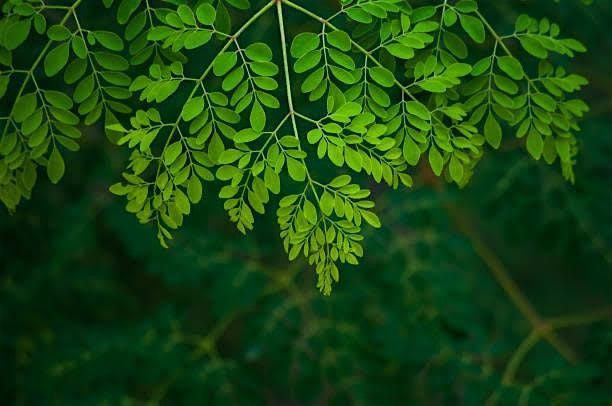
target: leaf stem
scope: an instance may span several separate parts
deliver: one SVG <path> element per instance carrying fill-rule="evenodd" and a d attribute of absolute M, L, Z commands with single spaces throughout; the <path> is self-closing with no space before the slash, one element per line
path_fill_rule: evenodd
<path fill-rule="evenodd" d="M 277 13 L 278 17 L 282 51 L 284 72 L 286 85 L 287 101 L 295 136 L 297 139 L 298 134 L 297 125 L 295 117 L 295 112 L 292 93 L 291 82 L 288 58 L 287 47 L 282 6 L 281 1 L 276 2 Z"/>
<path fill-rule="evenodd" d="M 500 36 L 490 24 L 486 18 L 477 10 L 475 13 L 485 26 L 490 33 L 495 39 L 506 53 L 509 56 L 513 57 L 512 53 L 503 41 L 502 37 Z"/>
<path fill-rule="evenodd" d="M 282 0 L 275 0 L 276 4 L 279 26 L 283 60 L 283 68 L 285 77 L 287 102 L 294 135 L 298 142 L 298 149 L 301 150 L 301 146 L 297 124 L 296 116 L 297 114 L 294 107 L 293 101 L 289 63 L 289 59 L 287 49 L 287 45 L 284 22 Z M 301 159 L 303 165 L 304 165 L 306 176 L 317 201 L 319 201 L 319 197 L 315 187 L 315 184 L 310 174 L 304 159 Z"/>

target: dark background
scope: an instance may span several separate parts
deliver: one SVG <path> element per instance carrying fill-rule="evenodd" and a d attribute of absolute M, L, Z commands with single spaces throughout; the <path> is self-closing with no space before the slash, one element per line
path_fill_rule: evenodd
<path fill-rule="evenodd" d="M 565 183 L 558 168 L 532 161 L 522 149 L 509 144 L 500 151 L 487 154 L 467 188 L 433 185 L 427 171 L 417 173 L 414 189 L 394 191 L 373 185 L 384 228 L 366 233 L 366 255 L 360 267 L 346 267 L 331 297 L 322 297 L 315 287 L 315 272 L 302 261 L 289 264 L 279 241 L 273 210 L 257 219 L 255 231 L 243 238 L 229 222 L 216 196 L 217 186 L 207 186 L 205 201 L 197 206 L 169 250 L 160 249 L 153 227 L 141 225 L 123 209 L 123 202 L 106 191 L 117 180 L 125 162 L 124 151 L 108 143 L 100 129 L 90 129 L 80 153 L 67 155 L 68 174 L 58 187 L 41 179 L 31 201 L 23 203 L 15 214 L 0 213 L 0 397 L 3 404 L 272 404 L 276 405 L 339 404 L 388 405 L 392 404 L 477 405 L 495 401 L 500 404 L 612 405 L 612 173 L 612 33 L 612 6 L 605 0 L 586 7 L 579 0 L 482 2 L 486 13 L 503 32 L 521 12 L 550 17 L 567 33 L 587 44 L 590 51 L 574 60 L 572 69 L 588 77 L 591 84 L 582 94 L 592 107 L 580 135 L 581 151 L 576 169 L 576 186 Z M 551 332 L 522 343 L 539 326 L 550 326 Z"/>

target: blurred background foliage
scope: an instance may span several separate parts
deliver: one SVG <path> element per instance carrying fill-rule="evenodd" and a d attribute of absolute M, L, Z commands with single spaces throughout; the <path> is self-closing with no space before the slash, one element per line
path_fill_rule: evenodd
<path fill-rule="evenodd" d="M 0 214 L 0 396 L 3 404 L 119 404 L 130 405 L 159 404 L 388 405 L 401 404 L 452 405 L 509 404 L 612 405 L 612 80 L 610 73 L 612 3 L 600 0 L 587 7 L 579 0 L 543 1 L 504 0 L 482 5 L 503 32 L 521 12 L 549 17 L 588 46 L 591 52 L 579 58 L 573 68 L 592 82 L 584 94 L 593 109 L 583 127 L 575 187 L 566 183 L 557 169 L 533 161 L 516 145 L 508 143 L 502 152 L 487 154 L 471 184 L 463 189 L 440 185 L 424 170 L 417 174 L 415 189 L 394 191 L 373 184 L 384 228 L 366 236 L 367 254 L 361 266 L 347 269 L 331 297 L 322 297 L 315 287 L 315 273 L 302 261 L 290 265 L 282 251 L 273 215 L 266 215 L 245 239 L 232 227 L 211 188 L 169 250 L 160 249 L 153 228 L 139 225 L 106 190 L 117 178 L 126 157 L 106 140 L 101 130 L 91 130 L 80 153 L 70 155 L 68 176 L 58 187 L 41 182 L 30 201 L 23 204 L 15 215 Z"/>

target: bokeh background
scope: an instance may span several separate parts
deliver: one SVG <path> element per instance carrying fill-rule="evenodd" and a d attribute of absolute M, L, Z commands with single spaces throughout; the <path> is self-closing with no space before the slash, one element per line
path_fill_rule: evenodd
<path fill-rule="evenodd" d="M 589 78 L 591 85 L 582 92 L 592 109 L 584 123 L 575 185 L 566 184 L 557 168 L 532 161 L 520 147 L 510 141 L 500 152 L 488 154 L 465 189 L 434 183 L 426 170 L 416 171 L 414 190 L 393 190 L 372 184 L 384 227 L 366 235 L 366 255 L 360 267 L 345 268 L 331 297 L 322 297 L 316 288 L 314 271 L 302 261 L 288 263 L 275 227 L 274 210 L 257 220 L 255 231 L 244 238 L 233 228 L 216 197 L 217 187 L 208 185 L 206 200 L 195 209 L 169 250 L 159 247 L 153 227 L 140 225 L 107 190 L 119 178 L 126 152 L 108 143 L 100 128 L 89 130 L 81 152 L 67 156 L 68 174 L 58 187 L 41 180 L 31 200 L 21 205 L 15 214 L 0 213 L 0 403 L 26 405 L 268 404 L 273 405 L 456 405 L 507 404 L 612 405 L 612 30 L 612 4 L 607 0 L 596 0 L 588 7 L 579 0 L 504 1 L 480 2 L 502 32 L 521 12 L 550 17 L 567 32 L 587 44 L 590 52 L 575 59 L 571 68 Z"/>

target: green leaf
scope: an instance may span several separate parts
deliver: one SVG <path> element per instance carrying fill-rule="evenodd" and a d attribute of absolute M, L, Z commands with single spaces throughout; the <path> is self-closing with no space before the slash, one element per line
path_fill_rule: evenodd
<path fill-rule="evenodd" d="M 196 10 L 196 16 L 198 20 L 201 24 L 207 25 L 211 25 L 215 22 L 216 16 L 216 11 L 212 5 L 205 3 L 200 5 Z"/>
<path fill-rule="evenodd" d="M 306 72 L 319 65 L 322 58 L 322 52 L 319 50 L 313 50 L 300 57 L 294 64 L 294 71 L 297 73 L 302 73 Z"/>
<path fill-rule="evenodd" d="M 436 147 L 432 145 L 429 150 L 429 162 L 433 171 L 436 176 L 440 176 L 442 173 L 444 163 L 443 158 L 441 154 Z"/>
<path fill-rule="evenodd" d="M 191 210 L 191 205 L 188 198 L 180 189 L 176 189 L 175 192 L 174 198 L 174 202 L 177 208 L 181 214 L 189 214 Z"/>
<path fill-rule="evenodd" d="M 532 99 L 535 103 L 549 112 L 554 112 L 556 108 L 556 101 L 550 96 L 544 93 L 536 93 L 531 95 Z"/>
<path fill-rule="evenodd" d="M 185 39 L 184 43 L 185 49 L 192 50 L 200 47 L 206 44 L 211 40 L 212 36 L 212 32 L 208 31 L 196 31 L 189 33 Z"/>
<path fill-rule="evenodd" d="M 350 37 L 346 32 L 339 30 L 327 33 L 326 39 L 329 44 L 337 48 L 342 51 L 349 51 L 351 48 L 351 41 Z"/>
<path fill-rule="evenodd" d="M 406 103 L 406 107 L 408 112 L 415 115 L 420 118 L 424 120 L 428 120 L 431 118 L 431 114 L 428 108 L 423 104 L 417 101 L 410 101 Z"/>
<path fill-rule="evenodd" d="M 421 151 L 417 144 L 408 136 L 406 136 L 403 146 L 403 155 L 405 159 L 409 164 L 413 166 L 417 165 L 420 159 Z"/>
<path fill-rule="evenodd" d="M 181 4 L 177 9 L 177 13 L 183 23 L 190 26 L 194 26 L 196 23 L 195 15 L 189 6 Z"/>
<path fill-rule="evenodd" d="M 346 69 L 331 65 L 330 69 L 334 77 L 335 77 L 342 82 L 346 84 L 353 84 L 357 82 L 358 78 L 350 71 L 346 70 Z"/>
<path fill-rule="evenodd" d="M 236 149 L 231 148 L 226 150 L 219 156 L 218 161 L 219 164 L 229 164 L 233 163 L 241 158 L 244 154 L 243 152 Z"/>
<path fill-rule="evenodd" d="M 301 182 L 306 179 L 306 169 L 304 165 L 299 161 L 295 159 L 291 158 L 287 158 L 287 166 L 288 172 L 291 178 L 296 181 Z"/>
<path fill-rule="evenodd" d="M 10 81 L 10 77 L 8 76 L 0 76 L 0 99 L 4 97 L 8 89 L 8 88 Z"/>
<path fill-rule="evenodd" d="M 245 49 L 245 53 L 248 58 L 253 61 L 260 62 L 267 62 L 271 61 L 273 56 L 272 51 L 268 45 L 260 42 L 261 43 L 255 43 L 250 45 Z"/>
<path fill-rule="evenodd" d="M 183 107 L 182 112 L 182 117 L 186 122 L 190 122 L 196 117 L 203 112 L 204 108 L 204 101 L 202 97 L 191 98 Z"/>
<path fill-rule="evenodd" d="M 190 179 L 187 186 L 187 194 L 189 199 L 192 203 L 196 204 L 200 202 L 202 197 L 202 184 L 200 180 L 197 176 L 193 175 Z"/>
<path fill-rule="evenodd" d="M 181 141 L 177 141 L 169 145 L 165 150 L 163 158 L 165 166 L 171 165 L 176 160 L 183 150 L 183 146 Z"/>
<path fill-rule="evenodd" d="M 457 10 L 463 13 L 471 13 L 477 11 L 478 7 L 476 1 L 472 0 L 459 0 L 455 6 Z"/>
<path fill-rule="evenodd" d="M 266 123 L 266 115 L 264 110 L 259 102 L 255 101 L 253 104 L 250 115 L 250 123 L 252 127 L 256 132 L 260 132 L 264 130 Z"/>
<path fill-rule="evenodd" d="M 350 168 L 356 172 L 360 172 L 362 168 L 362 158 L 358 151 L 348 147 L 345 150 L 345 161 Z"/>
<path fill-rule="evenodd" d="M 313 225 L 317 223 L 318 217 L 316 208 L 314 204 L 308 200 L 304 201 L 303 209 L 304 215 L 307 220 Z"/>
<path fill-rule="evenodd" d="M 532 55 L 540 59 L 544 59 L 548 56 L 548 52 L 540 42 L 533 38 L 526 36 L 519 37 L 519 41 L 524 50 Z"/>
<path fill-rule="evenodd" d="M 502 56 L 497 59 L 497 63 L 500 69 L 513 79 L 516 80 L 521 80 L 524 76 L 524 72 L 521 63 L 516 59 L 510 56 Z"/>
<path fill-rule="evenodd" d="M 15 122 L 20 123 L 22 122 L 34 112 L 37 107 L 37 98 L 34 93 L 30 93 L 19 98 L 15 103 L 13 110 L 13 118 Z"/>
<path fill-rule="evenodd" d="M 59 42 L 62 41 L 66 41 L 69 37 L 70 39 L 71 34 L 70 30 L 63 25 L 54 25 L 48 28 L 47 35 L 51 40 Z"/>
<path fill-rule="evenodd" d="M 106 31 L 94 31 L 94 36 L 99 43 L 106 48 L 113 51 L 122 51 L 124 47 L 123 39 L 116 34 L 112 32 Z"/>
<path fill-rule="evenodd" d="M 47 165 L 47 173 L 48 177 L 53 184 L 57 184 L 61 180 L 64 175 L 65 171 L 65 163 L 58 149 L 54 147 L 49 158 Z"/>
<path fill-rule="evenodd" d="M 363 219 L 374 228 L 380 228 L 381 224 L 380 220 L 376 214 L 370 211 L 364 210 L 360 210 L 360 213 Z"/>
<path fill-rule="evenodd" d="M 339 175 L 330 182 L 329 186 L 337 189 L 343 187 L 347 185 L 351 182 L 351 177 L 348 175 Z"/>
<path fill-rule="evenodd" d="M 477 18 L 470 15 L 462 14 L 460 16 L 460 22 L 462 27 L 469 36 L 477 43 L 483 43 L 485 40 L 485 31 L 484 26 L 480 19 Z"/>
<path fill-rule="evenodd" d="M 450 160 L 449 166 L 449 170 L 451 175 L 451 177 L 455 182 L 460 183 L 463 178 L 464 174 L 464 170 L 463 166 L 459 160 L 453 155 Z"/>
<path fill-rule="evenodd" d="M 295 58 L 300 58 L 310 52 L 318 48 L 320 44 L 320 39 L 319 35 L 312 33 L 308 32 L 304 32 L 297 35 L 293 40 L 291 47 L 291 55 Z"/>
<path fill-rule="evenodd" d="M 276 194 L 280 193 L 281 186 L 280 181 L 280 177 L 270 166 L 266 166 L 264 173 L 264 181 L 266 186 L 272 193 Z"/>
<path fill-rule="evenodd" d="M 24 19 L 7 25 L 4 35 L 7 40 L 2 44 L 10 51 L 15 50 L 23 44 L 28 37 L 30 32 L 31 26 L 31 19 Z"/>
<path fill-rule="evenodd" d="M 112 53 L 104 52 L 97 52 L 93 54 L 96 61 L 105 69 L 113 71 L 124 71 L 128 69 L 130 65 L 128 61 L 120 55 Z"/>
<path fill-rule="evenodd" d="M 333 195 L 326 190 L 325 190 L 321 196 L 319 204 L 322 212 L 327 216 L 331 215 L 333 211 L 335 199 Z"/>
<path fill-rule="evenodd" d="M 376 82 L 382 86 L 387 87 L 392 87 L 395 82 L 395 78 L 392 72 L 385 68 L 376 66 L 377 67 L 370 68 L 369 71 L 370 77 Z"/>
<path fill-rule="evenodd" d="M 543 152 L 544 144 L 543 139 L 540 133 L 536 130 L 532 128 L 528 135 L 526 145 L 527 149 L 530 154 L 534 159 L 539 160 Z"/>
<path fill-rule="evenodd" d="M 390 44 L 385 46 L 385 49 L 392 55 L 398 58 L 408 60 L 413 58 L 415 53 L 413 48 L 400 44 L 393 43 L 395 44 Z"/>
<path fill-rule="evenodd" d="M 460 59 L 465 59 L 468 55 L 468 48 L 464 41 L 458 35 L 454 33 L 449 31 L 445 31 L 443 35 L 443 41 L 446 46 L 449 50 L 453 54 Z"/>
<path fill-rule="evenodd" d="M 328 156 L 332 163 L 338 167 L 342 167 L 343 166 L 345 161 L 344 160 L 343 148 L 339 147 L 334 144 L 330 143 L 327 148 L 328 148 Z"/>
<path fill-rule="evenodd" d="M 88 99 L 94 91 L 95 87 L 95 79 L 92 73 L 81 80 L 77 86 L 73 94 L 74 102 L 81 103 Z"/>
<path fill-rule="evenodd" d="M 61 109 L 68 110 L 72 108 L 73 104 L 72 99 L 65 94 L 61 92 L 57 91 L 45 91 L 44 94 L 46 100 L 53 106 Z"/>
<path fill-rule="evenodd" d="M 223 76 L 229 72 L 236 64 L 238 59 L 236 54 L 232 52 L 226 52 L 221 54 L 216 57 L 213 63 L 213 71 L 216 76 Z"/>
<path fill-rule="evenodd" d="M 69 54 L 69 42 L 64 42 L 51 50 L 46 56 L 44 62 L 44 69 L 47 76 L 52 77 L 61 71 L 68 62 Z"/>
<path fill-rule="evenodd" d="M 130 190 L 130 188 L 125 186 L 121 183 L 114 183 L 109 189 L 110 192 L 115 195 L 120 196 L 126 195 Z"/>
<path fill-rule="evenodd" d="M 248 143 L 258 139 L 261 134 L 261 133 L 252 129 L 249 128 L 247 129 L 242 130 L 236 134 L 234 138 L 234 142 L 239 143 Z"/>
<path fill-rule="evenodd" d="M 120 24 L 126 24 L 130 18 L 136 10 L 137 10 L 141 0 L 123 0 L 120 4 L 118 8 L 117 17 Z"/>
<path fill-rule="evenodd" d="M 215 26 L 216 29 L 223 33 L 229 34 L 232 30 L 231 17 L 228 9 L 223 2 L 218 2 L 216 9 L 216 13 Z"/>
<path fill-rule="evenodd" d="M 306 79 L 302 82 L 301 89 L 302 93 L 309 93 L 315 90 L 319 86 L 320 86 L 325 76 L 325 70 L 323 66 L 308 75 Z"/>
<path fill-rule="evenodd" d="M 502 138 L 502 129 L 500 125 L 492 113 L 488 114 L 484 127 L 484 134 L 487 141 L 493 148 L 498 149 L 500 146 Z"/>
<path fill-rule="evenodd" d="M 571 160 L 571 148 L 569 140 L 564 138 L 560 138 L 555 140 L 555 148 L 559 156 L 563 162 L 570 162 Z"/>

